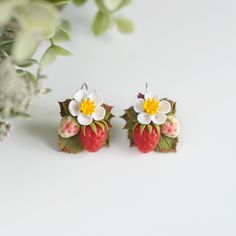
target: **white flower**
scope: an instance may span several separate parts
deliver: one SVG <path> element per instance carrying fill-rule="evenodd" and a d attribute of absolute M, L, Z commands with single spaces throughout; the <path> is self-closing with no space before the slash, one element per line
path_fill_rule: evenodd
<path fill-rule="evenodd" d="M 103 103 L 103 98 L 101 94 L 97 92 L 96 91 L 89 94 L 88 94 L 87 90 L 83 89 L 79 89 L 74 95 L 74 99 L 70 102 L 68 107 L 69 111 L 72 116 L 77 117 L 78 123 L 85 126 L 91 124 L 94 120 L 96 121 L 103 120 L 105 116 L 106 112 L 106 110 L 101 106 Z"/>
<path fill-rule="evenodd" d="M 155 124 L 160 125 L 164 123 L 165 123 L 167 117 L 166 114 L 171 111 L 171 103 L 166 100 L 158 100 L 157 96 L 149 92 L 147 92 L 144 97 L 144 99 L 139 97 L 134 107 L 135 112 L 139 113 L 137 117 L 139 123 L 143 124 L 147 124 L 151 123 L 151 121 Z"/>

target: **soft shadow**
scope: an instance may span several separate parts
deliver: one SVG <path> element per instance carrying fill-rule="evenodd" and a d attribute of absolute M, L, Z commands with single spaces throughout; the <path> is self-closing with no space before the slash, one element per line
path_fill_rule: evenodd
<path fill-rule="evenodd" d="M 27 132 L 30 135 L 35 139 L 37 139 L 44 143 L 53 149 L 57 151 L 58 151 L 57 140 L 57 129 L 58 125 L 54 123 L 45 122 L 41 122 L 31 121 L 33 122 L 28 122 L 22 127 L 26 133 Z"/>

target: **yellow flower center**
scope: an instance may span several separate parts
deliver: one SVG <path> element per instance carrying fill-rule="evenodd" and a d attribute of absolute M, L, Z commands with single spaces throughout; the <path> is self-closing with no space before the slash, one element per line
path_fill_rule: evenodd
<path fill-rule="evenodd" d="M 80 109 L 83 114 L 87 115 L 91 115 L 95 112 L 96 108 L 96 106 L 94 102 L 95 101 L 92 101 L 88 98 L 84 100 L 83 101 L 80 106 Z"/>
<path fill-rule="evenodd" d="M 155 98 L 150 99 L 149 97 L 147 101 L 146 99 L 144 102 L 144 111 L 150 115 L 153 115 L 158 113 L 160 106 L 160 101 L 159 101 Z"/>

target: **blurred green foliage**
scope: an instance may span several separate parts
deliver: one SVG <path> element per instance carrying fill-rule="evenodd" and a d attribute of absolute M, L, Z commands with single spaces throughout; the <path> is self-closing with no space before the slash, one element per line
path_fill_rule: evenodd
<path fill-rule="evenodd" d="M 70 23 L 61 17 L 61 9 L 69 4 L 74 4 L 76 7 L 84 5 L 89 0 L 0 0 L 0 119 L 1 123 L 0 134 L 0 139 L 6 135 L 10 129 L 8 124 L 4 121 L 13 117 L 30 117 L 26 112 L 32 97 L 38 94 L 44 94 L 50 92 L 50 89 L 42 87 L 42 80 L 46 77 L 41 74 L 43 69 L 51 63 L 55 61 L 58 56 L 69 56 L 73 54 L 57 44 L 71 40 L 70 29 Z M 123 33 L 131 33 L 134 29 L 133 23 L 126 18 L 117 17 L 116 13 L 129 4 L 132 0 L 93 0 L 98 8 L 92 24 L 92 30 L 94 34 L 98 36 L 107 32 L 112 26 L 116 25 L 118 30 Z M 43 41 L 48 41 L 49 45 L 41 57 L 36 60 L 33 57 L 38 48 Z M 37 66 L 38 70 L 34 73 L 31 72 L 31 66 Z"/>

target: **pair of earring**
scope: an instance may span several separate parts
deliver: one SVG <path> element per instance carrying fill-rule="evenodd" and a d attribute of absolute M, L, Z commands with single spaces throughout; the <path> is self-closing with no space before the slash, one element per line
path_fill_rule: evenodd
<path fill-rule="evenodd" d="M 87 84 L 85 82 L 81 88 L 74 95 L 73 99 L 67 99 L 63 102 L 59 102 L 60 108 L 60 113 L 62 117 L 58 130 L 58 142 L 60 150 L 69 153 L 79 153 L 84 150 L 91 152 L 96 152 L 105 146 L 109 146 L 111 136 L 109 131 L 112 127 L 111 120 L 114 116 L 112 113 L 112 107 L 104 103 L 103 96 L 99 93 L 95 91 L 89 93 Z M 124 128 L 128 130 L 128 138 L 130 141 L 130 146 L 136 146 L 141 152 L 146 153 L 151 151 L 164 152 L 175 152 L 178 141 L 179 131 L 179 123 L 176 117 L 176 103 L 168 99 L 158 99 L 156 95 L 150 92 L 146 83 L 146 93 L 138 93 L 136 104 L 125 110 L 125 114 L 120 117 L 127 121 Z"/>

